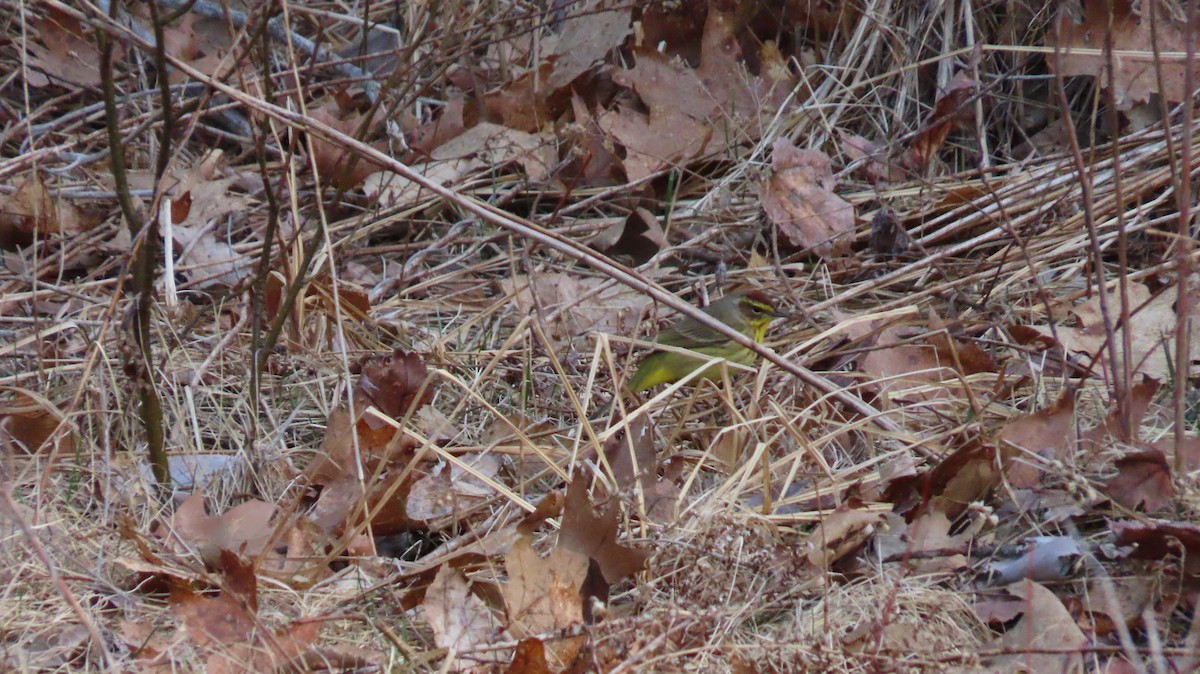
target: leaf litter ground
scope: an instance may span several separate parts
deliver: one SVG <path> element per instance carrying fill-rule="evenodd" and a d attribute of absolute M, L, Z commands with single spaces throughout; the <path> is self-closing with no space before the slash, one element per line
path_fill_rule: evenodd
<path fill-rule="evenodd" d="M 1188 15 L 1172 7 L 1015 5 L 845 3 L 834 12 L 781 2 L 567 3 L 545 12 L 514 3 L 411 3 L 373 9 L 369 31 L 354 9 L 286 2 L 286 19 L 199 2 L 122 8 L 123 23 L 61 3 L 6 8 L 0 174 L 2 389 L 5 668 L 27 671 L 814 671 L 1190 671 L 1198 661 L 1195 360 L 1179 361 L 1176 324 L 1199 300 L 1177 229 L 1195 116 L 1184 110 Z M 772 330 L 767 343 L 810 377 L 765 364 L 715 382 L 673 384 L 639 401 L 613 395 L 670 313 L 649 293 L 602 274 L 604 258 L 636 266 L 642 280 L 698 304 L 737 287 L 765 288 L 792 316 Z M 149 366 L 136 358 L 128 265 L 146 241 L 160 241 Z M 160 501 L 146 465 L 138 386 L 159 391 L 173 493 Z M 113 84 L 126 150 L 125 189 L 110 166 L 97 28 L 117 38 Z M 123 188 L 156 227 L 131 236 L 116 207 Z M 153 58 L 153 23 L 180 9 L 162 28 L 166 58 Z M 171 119 L 170 158 L 161 165 L 163 118 Z M 1120 61 L 1101 53 L 1110 25 Z M 175 105 L 164 113 L 159 88 L 170 85 Z M 1152 29 L 1165 55 L 1144 51 Z"/>

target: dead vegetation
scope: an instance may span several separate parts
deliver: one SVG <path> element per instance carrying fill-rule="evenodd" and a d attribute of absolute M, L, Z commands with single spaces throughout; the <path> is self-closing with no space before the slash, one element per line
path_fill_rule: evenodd
<path fill-rule="evenodd" d="M 1164 0 L 1031 4 L 855 2 L 454 2 L 77 3 L 0 1 L 0 336 L 2 668 L 23 671 L 278 671 L 1185 672 L 1198 664 L 1197 593 L 1196 304 L 1193 214 L 1195 8 Z M 720 382 L 663 386 L 641 400 L 614 395 L 659 327 L 676 312 L 745 285 L 764 289 L 792 316 L 770 332 L 761 365 Z"/>

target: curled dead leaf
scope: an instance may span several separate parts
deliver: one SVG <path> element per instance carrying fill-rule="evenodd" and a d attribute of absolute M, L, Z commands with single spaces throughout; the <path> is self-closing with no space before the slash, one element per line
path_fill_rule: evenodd
<path fill-rule="evenodd" d="M 825 154 L 814 150 L 800 150 L 785 138 L 778 138 L 773 147 L 772 164 L 773 174 L 760 189 L 760 196 L 766 216 L 780 231 L 791 245 L 810 250 L 823 257 L 836 257 L 848 252 L 855 225 L 854 207 L 833 192 L 835 183 L 829 159 Z"/>

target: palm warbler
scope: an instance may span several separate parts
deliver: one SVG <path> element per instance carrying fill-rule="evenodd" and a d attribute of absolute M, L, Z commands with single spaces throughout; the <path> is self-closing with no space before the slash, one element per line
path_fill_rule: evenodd
<path fill-rule="evenodd" d="M 732 293 L 704 308 L 704 312 L 761 344 L 771 321 L 784 315 L 776 310 L 766 293 L 756 290 Z M 685 317 L 660 333 L 657 340 L 658 344 L 686 349 L 711 357 L 723 358 L 730 362 L 746 365 L 753 363 L 757 356 L 754 352 L 692 318 Z M 656 351 L 644 359 L 628 385 L 629 391 L 638 392 L 660 384 L 674 382 L 689 375 L 709 361 L 705 359 L 673 351 Z M 714 364 L 705 369 L 700 376 L 707 379 L 720 378 L 721 364 Z"/>

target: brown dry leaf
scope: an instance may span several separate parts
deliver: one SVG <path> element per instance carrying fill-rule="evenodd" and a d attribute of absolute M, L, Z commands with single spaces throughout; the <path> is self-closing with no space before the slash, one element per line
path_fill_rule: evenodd
<path fill-rule="evenodd" d="M 1184 464 L 1189 472 L 1200 469 L 1200 435 L 1186 435 L 1182 444 L 1184 459 Z M 1151 443 L 1145 444 L 1145 448 L 1160 451 L 1167 457 L 1169 465 L 1174 466 L 1175 448 L 1175 439 L 1171 434 Z"/>
<path fill-rule="evenodd" d="M 251 558 L 257 557 L 271 541 L 274 528 L 270 521 L 276 509 L 274 505 L 256 500 L 247 501 L 218 516 L 209 516 L 205 511 L 205 498 L 202 494 L 196 493 L 187 498 L 179 507 L 172 518 L 169 531 L 188 547 L 196 550 L 207 564 L 214 565 L 222 558 L 222 552 L 229 552 Z"/>
<path fill-rule="evenodd" d="M 552 671 L 547 663 L 544 642 L 535 638 L 525 638 L 518 643 L 513 659 L 508 668 L 504 670 L 506 674 L 551 674 Z"/>
<path fill-rule="evenodd" d="M 75 449 L 75 437 L 70 424 L 64 423 L 66 416 L 57 406 L 44 398 L 19 391 L 15 399 L 0 402 L 0 450 L 11 456 L 15 453 L 25 454 L 52 450 L 57 447 L 58 452 L 73 453 Z"/>
<path fill-rule="evenodd" d="M 482 122 L 467 130 L 433 151 L 430 156 L 436 161 L 450 161 L 471 158 L 479 159 L 484 165 L 497 169 L 510 162 L 519 163 L 528 179 L 535 182 L 545 180 L 557 158 L 553 140 L 544 134 L 534 134 L 516 130 L 492 123 Z"/>
<path fill-rule="evenodd" d="M 1088 641 L 1060 600 L 1048 589 L 1037 583 L 1026 580 L 1008 586 L 1007 592 L 1025 601 L 1023 617 L 999 639 L 999 647 L 1012 654 L 993 659 L 988 665 L 1002 671 L 1081 673 L 1083 669 L 1083 659 L 1080 651 Z"/>
<path fill-rule="evenodd" d="M 975 532 L 969 529 L 955 535 L 950 534 L 952 523 L 945 513 L 931 510 L 915 518 L 907 527 L 908 552 L 944 552 L 944 556 L 910 562 L 916 572 L 923 574 L 955 571 L 967 567 L 968 562 L 964 554 L 955 551 L 965 551 Z"/>
<path fill-rule="evenodd" d="M 171 24 L 164 26 L 164 40 L 167 52 L 205 74 L 220 78 L 230 78 L 230 66 L 236 66 L 232 59 L 225 59 L 237 35 L 237 30 L 224 21 L 224 17 L 203 17 L 194 12 L 189 12 Z M 146 25 L 151 25 L 152 19 L 144 4 L 138 4 L 130 6 L 130 11 Z M 167 76 L 173 84 L 187 81 L 188 75 L 180 71 L 174 70 Z M 252 88 L 254 83 L 248 82 Z"/>
<path fill-rule="evenodd" d="M 560 113 L 570 103 L 566 93 L 553 91 L 546 82 L 553 69 L 552 63 L 541 63 L 536 70 L 531 70 L 514 80 L 484 95 L 483 102 L 488 121 L 497 121 L 504 126 L 517 131 L 536 133 L 544 129 L 556 119 Z"/>
<path fill-rule="evenodd" d="M 486 122 L 482 122 L 444 142 L 430 153 L 431 161 L 414 166 L 415 170 L 439 185 L 450 186 L 483 168 L 490 168 L 497 171 L 509 163 L 518 163 L 529 180 L 537 182 L 545 180 L 557 158 L 554 142 L 545 135 L 528 133 Z M 372 174 L 366 178 L 364 189 L 368 194 L 375 195 L 382 203 L 393 206 L 402 206 L 412 204 L 430 196 L 422 186 L 401 176 L 386 171 Z"/>
<path fill-rule="evenodd" d="M 747 71 L 735 32 L 738 22 L 733 14 L 719 11 L 712 5 L 708 10 L 700 46 L 700 64 L 695 70 L 654 49 L 642 47 L 634 48 L 635 64 L 633 68 L 614 72 L 613 82 L 634 90 L 649 111 L 649 117 L 625 109 L 603 115 L 600 125 L 626 148 L 625 169 L 629 180 L 637 180 L 669 166 L 758 139 L 792 88 L 791 78 L 784 82 L 752 75 Z"/>
<path fill-rule="evenodd" d="M 674 106 L 650 105 L 648 115 L 622 107 L 602 114 L 598 120 L 599 127 L 626 148 L 626 157 L 622 161 L 627 179 L 632 182 L 644 179 L 666 168 L 685 163 L 708 153 L 713 130 L 706 125 L 693 119 Z"/>
<path fill-rule="evenodd" d="M 255 259 L 242 254 L 232 246 L 227 236 L 219 236 L 217 232 L 227 232 L 226 219 L 232 215 L 237 216 L 248 210 L 253 202 L 248 196 L 230 191 L 231 187 L 241 179 L 238 175 L 227 175 L 222 152 L 214 151 L 186 172 L 170 190 L 174 196 L 172 236 L 179 253 L 178 262 L 181 274 L 201 288 L 235 286 L 248 275 Z"/>
<path fill-rule="evenodd" d="M 345 406 L 340 406 L 330 413 L 320 449 L 305 470 L 305 476 L 311 482 L 318 485 L 329 485 L 356 474 L 355 460 L 359 455 L 368 456 L 385 451 L 395 434 L 394 429 L 387 427 L 376 429 L 361 421 L 356 425 Z M 360 419 L 365 407 L 369 404 L 369 399 L 362 393 L 362 406 L 356 399 L 355 410 Z M 359 432 L 359 454 L 355 453 L 353 433 Z"/>
<path fill-rule="evenodd" d="M 1026 453 L 1040 456 L 1050 461 L 1059 460 L 1069 455 L 1075 446 L 1074 392 L 1067 391 L 1052 406 L 1031 414 L 1018 417 L 1008 422 L 1000 431 L 997 437 L 1000 442 L 1010 444 L 1022 450 L 1015 452 L 1006 472 L 1010 483 L 1015 487 L 1033 487 L 1039 485 L 1043 472 L 1043 468 L 1022 455 Z"/>
<path fill-rule="evenodd" d="M 648 261 L 666 245 L 666 235 L 657 217 L 646 208 L 638 207 L 628 217 L 618 220 L 588 241 L 588 245 L 619 261 L 626 262 L 631 266 L 638 266 Z"/>
<path fill-rule="evenodd" d="M 935 466 L 917 475 L 912 476 L 906 475 L 893 479 L 885 491 L 885 499 L 895 504 L 896 512 L 907 513 L 914 511 L 919 514 L 932 509 L 943 513 L 952 520 L 958 517 L 970 503 L 985 499 L 1000 482 L 1003 461 L 998 456 L 995 446 L 983 443 L 977 437 L 958 441 L 959 447 Z"/>
<path fill-rule="evenodd" d="M 1024 612 L 1024 602 L 1017 600 L 997 600 L 993 599 L 974 603 L 973 608 L 980 620 L 992 627 L 999 627 L 1018 618 Z"/>
<path fill-rule="evenodd" d="M 437 118 L 421 125 L 411 132 L 410 147 L 420 156 L 429 157 L 433 151 L 445 143 L 463 133 L 469 125 L 467 119 L 467 100 L 465 94 L 459 89 L 453 88 L 446 95 L 447 101 Z M 477 110 L 471 108 L 476 113 L 472 116 L 471 125 L 477 122 Z"/>
<path fill-rule="evenodd" d="M 605 0 L 592 0 L 572 6 L 570 15 L 563 23 L 558 45 L 553 54 L 553 70 L 545 82 L 553 91 L 566 86 L 604 59 L 613 49 L 620 47 L 632 30 L 632 12 L 629 6 L 616 3 L 616 7 L 604 8 Z"/>
<path fill-rule="evenodd" d="M 176 225 L 198 228 L 208 226 L 214 221 L 220 221 L 232 214 L 240 214 L 250 209 L 255 203 L 250 196 L 230 190 L 244 178 L 229 168 L 224 153 L 218 149 L 210 152 L 179 177 L 175 184 L 167 183 L 176 202 L 175 206 L 186 205 L 182 210 L 183 217 L 175 220 Z M 153 188 L 152 175 L 142 175 L 146 188 Z"/>
<path fill-rule="evenodd" d="M 496 650 L 473 652 L 470 659 L 462 662 L 458 661 L 458 655 L 500 641 L 508 641 L 509 638 L 500 622 L 484 602 L 471 591 L 469 583 L 461 571 L 445 564 L 441 568 L 427 590 L 422 605 L 422 614 L 433 630 L 435 643 L 440 647 L 450 650 L 446 663 L 450 671 L 462 671 L 468 668 L 467 662 L 473 663 L 502 662 L 505 658 L 501 651 Z"/>
<path fill-rule="evenodd" d="M 806 558 L 817 568 L 828 569 L 838 561 L 861 548 L 877 531 L 877 527 L 887 519 L 884 511 L 858 509 L 842 505 L 835 511 L 823 517 L 819 525 L 807 539 L 809 550 Z"/>
<path fill-rule="evenodd" d="M 305 476 L 311 483 L 322 487 L 321 494 L 308 517 L 322 530 L 331 533 L 345 532 L 352 524 L 361 523 L 364 513 L 371 513 L 371 528 L 376 535 L 384 535 L 403 530 L 411 526 L 404 507 L 408 490 L 421 473 L 412 470 L 404 483 L 396 484 L 394 479 L 387 479 L 392 472 L 403 473 L 407 463 L 412 460 L 416 441 L 411 435 L 398 433 L 391 424 L 372 425 L 368 412 L 369 400 L 365 394 L 357 392 L 355 408 L 360 420 L 357 424 L 353 423 L 345 407 L 339 407 L 330 414 L 320 451 L 306 469 Z M 362 458 L 362 474 L 366 476 L 381 475 L 366 492 L 359 476 L 356 458 Z M 355 453 L 354 434 L 358 436 L 358 452 Z"/>
<path fill-rule="evenodd" d="M 371 513 L 371 525 L 375 534 L 383 536 L 412 526 L 404 509 L 408 490 L 421 473 L 409 470 L 405 483 L 397 484 L 390 472 L 403 473 L 419 442 L 413 435 L 396 426 L 396 420 L 416 412 L 433 397 L 433 389 L 427 385 L 428 371 L 419 356 L 397 349 L 391 354 L 365 359 L 355 365 L 353 369 L 361 375 L 353 390 L 355 419 L 344 404 L 331 412 L 320 450 L 304 471 L 309 482 L 324 487 L 309 517 L 321 529 L 330 533 L 345 532 L 352 524 L 361 523 L 364 514 Z M 380 477 L 366 491 L 359 475 Z"/>
<path fill-rule="evenodd" d="M 100 53 L 90 39 L 90 31 L 83 28 L 75 17 L 52 6 L 44 6 L 44 18 L 31 20 L 40 41 L 28 43 L 30 73 L 26 81 L 31 87 L 42 88 L 52 83 L 59 84 L 66 83 L 88 87 L 95 87 L 100 85 Z M 118 42 L 116 59 L 124 51 Z"/>
<path fill-rule="evenodd" d="M 748 72 L 736 32 L 740 21 L 734 13 L 718 11 L 715 5 L 710 5 L 705 21 L 700 47 L 700 65 L 693 71 L 677 67 L 673 68 L 675 81 L 670 80 L 672 73 L 661 68 L 671 66 L 664 56 L 655 51 L 638 51 L 639 66 L 643 55 L 658 61 L 659 70 L 647 72 L 643 78 L 636 71 L 628 71 L 629 84 L 648 105 L 654 101 L 666 105 L 674 104 L 697 120 L 708 119 L 718 137 L 736 142 L 759 139 L 790 91 L 794 79 L 789 76 L 784 83 L 752 75 Z M 614 73 L 614 82 L 627 84 L 617 77 Z"/>
<path fill-rule="evenodd" d="M 494 495 L 495 490 L 474 474 L 455 463 L 441 462 L 432 469 L 430 473 L 414 482 L 408 494 L 406 508 L 408 517 L 416 521 L 427 522 L 462 512 Z M 490 478 L 496 475 L 501 465 L 500 456 L 493 454 L 467 453 L 458 458 L 480 474 Z"/>
<path fill-rule="evenodd" d="M 369 176 L 385 170 L 383 166 L 364 158 L 360 158 L 344 146 L 324 140 L 314 135 L 311 139 L 313 156 L 318 171 L 322 177 L 336 187 L 344 189 L 351 189 L 358 186 Z M 353 137 L 364 120 L 358 112 L 343 116 L 339 111 L 336 103 L 328 103 L 323 106 L 309 108 L 310 117 L 329 126 L 345 135 Z M 378 148 L 386 153 L 386 146 Z"/>
<path fill-rule="evenodd" d="M 533 276 L 520 275 L 500 281 L 501 289 L 507 294 L 514 295 L 516 308 L 524 315 L 539 310 L 543 316 L 558 310 L 558 315 L 547 326 L 548 337 L 560 344 L 582 343 L 589 332 L 629 335 L 635 333 L 642 317 L 653 301 L 645 295 L 619 283 L 579 301 L 598 286 L 606 283 L 604 279 L 556 273 L 546 273 Z"/>
<path fill-rule="evenodd" d="M 1174 334 L 1176 322 L 1175 300 L 1177 292 L 1173 286 L 1151 298 L 1149 289 L 1141 283 L 1131 283 L 1128 290 L 1130 307 L 1133 314 L 1130 318 L 1133 373 L 1143 373 L 1162 382 L 1173 376 L 1169 362 L 1175 357 Z M 1086 354 L 1101 361 L 1095 370 L 1099 376 L 1110 376 L 1114 370 L 1108 360 L 1104 322 L 1100 309 L 1099 295 L 1071 309 L 1077 325 L 1058 327 L 1058 335 L 1066 351 Z M 1193 276 L 1189 283 L 1193 312 L 1189 333 L 1192 358 L 1189 371 L 1196 372 L 1196 364 L 1200 359 L 1200 330 L 1194 326 L 1200 293 L 1197 289 L 1200 277 Z M 1115 322 L 1120 310 L 1120 295 L 1114 291 L 1107 297 L 1107 304 Z M 1118 358 L 1122 357 L 1122 328 L 1114 324 L 1114 336 Z"/>
<path fill-rule="evenodd" d="M 583 99 L 574 94 L 571 101 L 574 122 L 562 128 L 561 136 L 570 142 L 571 152 L 574 158 L 563 171 L 564 176 L 581 176 L 583 185 L 610 185 L 619 183 L 622 170 L 622 162 L 616 155 L 606 133 L 601 127 Z"/>
<path fill-rule="evenodd" d="M 164 656 L 172 645 L 172 639 L 152 623 L 123 619 L 119 623 L 119 639 L 124 646 L 129 649 L 138 665 L 138 671 L 146 671 L 150 668 L 170 663 Z"/>
<path fill-rule="evenodd" d="M 880 399 L 880 405 L 885 409 L 895 401 L 922 400 L 947 396 L 962 389 L 950 364 L 939 359 L 937 350 L 931 345 L 915 342 L 913 338 L 921 334 L 917 329 L 899 324 L 881 328 L 880 322 L 855 322 L 846 331 L 852 339 L 863 340 L 866 353 L 857 358 L 857 369 L 867 375 L 871 388 Z"/>
<path fill-rule="evenodd" d="M 36 236 L 43 237 L 56 233 L 79 233 L 87 228 L 82 213 L 70 203 L 57 199 L 35 173 L 16 179 L 14 193 L 5 195 L 0 194 L 0 249 L 9 250 L 30 244 Z"/>
<path fill-rule="evenodd" d="M 1046 44 L 1058 52 L 1045 57 L 1050 68 L 1066 76 L 1083 75 L 1097 77 L 1099 86 L 1108 88 L 1112 79 L 1115 89 L 1113 93 L 1118 109 L 1129 110 L 1134 103 L 1148 100 L 1152 93 L 1161 93 L 1167 101 L 1173 103 L 1187 100 L 1189 93 L 1185 89 L 1187 69 L 1184 60 L 1164 58 L 1156 63 L 1151 21 L 1155 21 L 1156 45 L 1159 52 L 1187 52 L 1187 35 L 1196 33 L 1197 27 L 1188 28 L 1165 2 L 1139 3 L 1136 9 L 1129 0 L 1115 0 L 1112 4 L 1096 1 L 1085 2 L 1082 22 L 1076 22 L 1067 3 L 1060 8 L 1054 30 L 1046 33 Z M 1107 33 L 1111 24 L 1113 49 L 1123 53 L 1113 58 L 1117 70 L 1111 78 L 1107 72 L 1109 57 L 1104 54 Z M 1085 54 L 1074 51 L 1083 48 L 1099 50 L 1099 54 Z M 1200 82 L 1200 67 L 1193 66 L 1193 78 Z M 1162 83 L 1161 92 L 1158 85 L 1160 75 Z M 1149 11 L 1156 12 L 1152 20 Z"/>
<path fill-rule="evenodd" d="M 810 250 L 826 258 L 839 256 L 848 252 L 855 225 L 855 215 L 853 206 L 834 193 L 835 182 L 828 157 L 819 151 L 798 149 L 786 138 L 780 137 L 773 144 L 772 175 L 760 189 L 760 197 L 767 217 L 793 246 Z"/>
<path fill-rule="evenodd" d="M 371 199 L 377 199 L 380 205 L 391 207 L 407 206 L 432 196 L 432 192 L 427 192 L 421 185 L 389 171 L 370 174 L 363 180 L 363 190 Z M 440 186 L 447 187 L 457 184 L 466 177 L 486 167 L 482 161 L 473 157 L 467 157 L 443 161 L 422 163 L 411 167 L 432 182 Z"/>
<path fill-rule="evenodd" d="M 1155 450 L 1148 450 L 1127 455 L 1114 462 L 1119 473 L 1109 480 L 1105 489 L 1114 502 L 1128 508 L 1153 513 L 1170 505 L 1175 494 L 1171 468 L 1163 452 Z"/>
<path fill-rule="evenodd" d="M 850 162 L 863 161 L 859 169 L 867 180 L 875 187 L 883 188 L 904 178 L 904 170 L 888 160 L 888 149 L 859 135 L 839 130 L 840 148 Z"/>
<path fill-rule="evenodd" d="M 180 618 L 187 633 L 195 644 L 210 651 L 206 664 L 209 674 L 254 674 L 262 672 L 295 671 L 294 664 L 317 639 L 320 622 L 297 622 L 266 634 L 257 617 L 257 583 L 252 563 L 243 563 L 234 555 L 226 551 L 220 556 L 224 581 L 220 596 L 208 597 L 197 595 L 181 582 L 171 588 L 170 602 L 172 609 Z"/>
<path fill-rule="evenodd" d="M 979 82 L 964 73 L 958 73 L 947 85 L 946 89 L 937 100 L 934 111 L 929 121 L 918 135 L 911 140 L 902 161 L 905 166 L 915 171 L 923 170 L 953 130 L 970 128 L 975 121 L 975 109 L 969 104 L 975 97 L 979 89 Z"/>
<path fill-rule="evenodd" d="M 1115 521 L 1110 523 L 1110 528 L 1114 534 L 1114 543 L 1119 546 L 1132 546 L 1129 556 L 1135 559 L 1159 560 L 1168 557 L 1182 557 L 1184 561 L 1184 570 L 1190 575 L 1200 574 L 1200 525 L 1189 522 L 1155 522 Z"/>
<path fill-rule="evenodd" d="M 611 468 L 611 476 L 618 491 L 623 492 L 639 487 L 643 490 L 649 490 L 655 484 L 657 476 L 657 455 L 653 432 L 647 415 L 640 415 L 632 420 L 624 432 L 614 434 L 604 442 L 605 465 Z"/>
<path fill-rule="evenodd" d="M 1106 416 L 1102 423 L 1082 433 L 1080 437 L 1081 448 L 1092 454 L 1097 454 L 1102 452 L 1115 442 L 1128 444 L 1135 442 L 1141 424 L 1159 387 L 1159 381 L 1143 377 L 1143 381 L 1134 385 L 1129 392 L 1129 414 L 1132 425 L 1129 433 L 1122 432 L 1119 410 L 1114 409 Z"/>
<path fill-rule="evenodd" d="M 599 566 L 605 579 L 610 585 L 643 569 L 650 553 L 622 545 L 617 542 L 619 531 L 619 509 L 614 503 L 598 513 L 593 509 L 587 494 L 587 480 L 578 474 L 569 484 L 557 546 L 566 550 L 576 552 L 594 560 Z"/>
<path fill-rule="evenodd" d="M 530 536 L 522 536 L 504 559 L 509 581 L 501 586 L 508 617 L 508 632 L 519 640 L 580 625 L 584 620 L 581 589 L 588 572 L 589 560 L 585 555 L 557 546 L 546 559 L 542 557 L 532 548 Z M 561 667 L 573 661 L 582 645 L 582 637 L 554 640 L 548 649 L 551 663 Z"/>
<path fill-rule="evenodd" d="M 432 400 L 434 388 L 426 383 L 429 378 L 428 369 L 418 354 L 396 349 L 392 354 L 363 360 L 359 367 L 360 377 L 355 388 L 366 394 L 371 403 L 394 419 L 401 419 Z"/>
<path fill-rule="evenodd" d="M 998 372 L 998 365 L 990 354 L 973 341 L 952 336 L 944 322 L 932 307 L 929 310 L 929 325 L 930 333 L 926 339 L 935 348 L 939 361 L 953 367 L 956 371 L 965 376 L 981 373 Z"/>
<path fill-rule="evenodd" d="M 252 563 L 244 563 L 233 553 L 225 550 L 219 557 L 225 582 L 218 597 L 208 597 L 196 594 L 183 582 L 176 583 L 171 589 L 170 604 L 195 643 L 200 646 L 232 644 L 242 642 L 256 627 L 257 599 L 257 582 Z"/>
<path fill-rule="evenodd" d="M 182 274 L 200 288 L 225 287 L 234 287 L 249 275 L 254 263 L 253 259 L 238 252 L 230 243 L 218 239 L 211 229 L 177 225 L 172 228 L 174 242 L 181 247 L 178 263 Z"/>
<path fill-rule="evenodd" d="M 1136 629 L 1142 622 L 1143 611 L 1153 607 L 1161 586 L 1160 579 L 1146 576 L 1123 576 L 1110 578 L 1094 579 L 1089 583 L 1089 590 L 1081 595 L 1085 609 L 1089 611 L 1094 631 L 1099 635 L 1103 636 L 1115 633 L 1117 625 L 1122 624 L 1131 629 Z M 1108 589 L 1112 591 L 1114 602 L 1108 600 Z"/>

